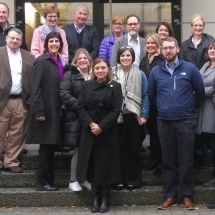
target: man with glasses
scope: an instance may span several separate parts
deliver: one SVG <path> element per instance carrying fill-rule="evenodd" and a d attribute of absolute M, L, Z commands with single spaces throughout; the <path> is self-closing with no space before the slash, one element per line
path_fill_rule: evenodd
<path fill-rule="evenodd" d="M 19 166 L 19 162 L 17 158 L 23 148 L 27 121 L 28 117 L 29 102 L 30 92 L 30 76 L 34 60 L 34 56 L 25 50 L 20 49 L 23 39 L 22 40 L 23 35 L 22 31 L 16 28 L 10 29 L 6 38 L 6 46 L 0 47 L 0 115 L 0 158 L 5 149 L 4 164 L 0 159 L 0 172 L 3 166 L 5 171 L 9 171 L 15 173 L 21 173 L 23 169 Z M 5 137 L 8 132 L 8 138 Z"/>
<path fill-rule="evenodd" d="M 179 49 L 177 39 L 170 37 L 163 40 L 163 44 L 162 53 L 165 59 L 165 60 L 153 68 L 151 71 L 148 83 L 148 95 L 151 103 L 157 104 L 158 114 L 158 130 L 161 146 L 163 160 L 162 171 L 162 175 L 163 179 L 165 200 L 158 208 L 163 210 L 175 205 L 178 203 L 177 194 L 177 183 L 179 178 L 180 194 L 180 200 L 185 209 L 191 210 L 195 209 L 192 202 L 194 185 L 193 172 L 193 159 L 194 143 L 196 122 L 195 117 L 195 108 L 200 105 L 204 99 L 205 94 L 204 85 L 199 70 L 194 64 L 185 61 L 178 57 Z"/>
<path fill-rule="evenodd" d="M 10 13 L 9 12 L 9 8 L 7 4 L 2 2 L 0 2 L 0 47 L 5 46 L 6 44 L 6 37 L 8 34 L 9 30 L 13 28 L 12 25 L 11 27 L 8 21 Z M 22 43 L 20 47 L 21 48 L 27 50 L 27 46 L 25 42 L 22 39 Z"/>
<path fill-rule="evenodd" d="M 98 55 L 100 45 L 100 41 L 98 33 L 96 28 L 92 26 L 86 25 L 86 22 L 88 18 L 89 12 L 89 8 L 88 10 L 87 6 L 82 4 L 77 7 L 73 15 L 74 19 L 74 23 L 70 25 L 68 25 L 63 28 L 66 34 L 69 52 L 69 63 L 71 63 L 74 57 L 76 50 L 80 48 L 85 48 L 89 53 L 92 59 L 94 60 Z"/>
<path fill-rule="evenodd" d="M 134 64 L 138 66 L 139 67 L 140 62 L 144 56 L 145 43 L 145 39 L 139 36 L 140 24 L 140 18 L 137 16 L 133 14 L 129 15 L 128 15 L 126 19 L 126 28 L 128 32 L 128 33 L 122 36 L 115 41 L 112 53 L 111 60 L 111 67 L 116 66 L 117 62 L 117 53 L 119 48 L 123 46 L 130 46 L 134 49 L 135 55 L 135 59 Z"/>

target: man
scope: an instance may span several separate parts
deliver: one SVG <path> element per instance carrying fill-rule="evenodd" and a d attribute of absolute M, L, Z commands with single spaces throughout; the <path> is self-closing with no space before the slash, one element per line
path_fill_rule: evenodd
<path fill-rule="evenodd" d="M 140 62 L 142 59 L 144 55 L 145 43 L 145 39 L 139 36 L 140 23 L 140 19 L 138 16 L 131 14 L 133 15 L 128 15 L 126 19 L 126 28 L 128 32 L 128 33 L 122 36 L 115 41 L 113 48 L 111 59 L 111 67 L 116 66 L 117 62 L 117 53 L 119 48 L 123 46 L 130 46 L 134 49 L 135 53 L 135 59 L 134 64 L 138 66 L 139 67 Z"/>
<path fill-rule="evenodd" d="M 195 120 L 195 107 L 201 105 L 205 95 L 204 85 L 198 69 L 194 64 L 184 61 L 178 57 L 179 48 L 177 40 L 171 37 L 167 37 L 163 42 L 162 54 L 166 60 L 153 68 L 150 75 L 148 85 L 148 94 L 151 103 L 157 103 L 158 115 L 158 131 L 161 145 L 163 161 L 162 170 L 162 174 L 164 186 L 164 192 L 166 200 L 157 209 L 166 209 L 177 204 L 177 192 L 178 172 L 179 174 L 180 199 L 185 209 L 191 210 L 194 209 L 192 201 L 194 181 L 193 176 L 193 156 L 195 132 L 196 121 Z"/>
<path fill-rule="evenodd" d="M 99 36 L 96 28 L 92 26 L 89 26 L 85 24 L 88 18 L 89 12 L 88 8 L 84 5 L 82 4 L 77 7 L 73 15 L 74 17 L 74 23 L 70 25 L 68 25 L 63 28 L 66 34 L 67 42 L 68 42 L 69 56 L 69 63 L 71 63 L 74 57 L 75 53 L 78 48 L 85 48 L 89 53 L 92 59 L 94 60 L 98 55 L 100 44 Z"/>
<path fill-rule="evenodd" d="M 8 34 L 9 30 L 13 28 L 12 25 L 11 27 L 8 21 L 10 13 L 9 15 L 9 8 L 6 3 L 0 2 L 0 47 L 5 46 L 6 44 L 6 37 Z M 22 39 L 22 43 L 20 47 L 21 48 L 27 50 L 27 46 L 25 42 Z"/>
<path fill-rule="evenodd" d="M 20 48 L 22 41 L 23 36 L 22 31 L 16 28 L 12 28 L 8 33 L 6 37 L 6 46 L 0 48 L 0 158 L 4 149 L 5 149 L 4 164 L 4 168 L 6 171 L 10 171 L 14 173 L 18 173 L 22 172 L 22 168 L 19 167 L 19 162 L 17 158 L 21 151 L 23 147 L 27 120 L 28 116 L 29 103 L 30 91 L 30 75 L 32 68 L 34 60 L 34 56 L 28 52 Z M 3 165 L 2 161 L 0 161 L 0 169 L 2 169 Z M 7 132 L 9 134 L 6 141 L 6 136 Z"/>

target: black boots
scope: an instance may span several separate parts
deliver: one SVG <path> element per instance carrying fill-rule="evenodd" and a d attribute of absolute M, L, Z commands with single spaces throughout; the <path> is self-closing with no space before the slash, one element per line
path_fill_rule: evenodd
<path fill-rule="evenodd" d="M 92 187 L 93 203 L 91 207 L 91 211 L 92 213 L 99 212 L 100 208 L 100 197 L 101 199 L 100 187 L 98 186 L 92 186 Z"/>
<path fill-rule="evenodd" d="M 109 211 L 109 198 L 110 194 L 111 186 L 107 185 L 106 186 L 102 186 L 101 189 L 102 197 L 102 201 L 101 203 L 99 212 L 101 213 L 105 213 L 105 212 Z"/>
<path fill-rule="evenodd" d="M 109 198 L 110 194 L 111 186 L 107 185 L 105 186 L 93 186 L 92 188 L 93 200 L 93 204 L 91 208 L 91 212 L 93 213 L 97 212 L 104 213 L 109 211 Z"/>

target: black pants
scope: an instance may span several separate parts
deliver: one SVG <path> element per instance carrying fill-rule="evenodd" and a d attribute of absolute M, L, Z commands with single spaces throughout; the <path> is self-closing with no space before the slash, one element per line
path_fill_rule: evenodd
<path fill-rule="evenodd" d="M 132 185 L 137 187 L 141 185 L 141 172 L 140 161 L 139 148 L 139 144 L 141 139 L 141 135 L 140 134 L 141 130 L 138 122 L 134 114 L 125 114 L 124 113 L 123 118 L 124 123 L 118 125 L 119 137 L 120 162 L 121 179 L 123 184 Z"/>
<path fill-rule="evenodd" d="M 179 179 L 180 193 L 180 198 L 187 197 L 193 198 L 194 181 L 193 174 L 193 153 L 194 149 L 195 129 L 196 123 L 195 119 L 187 119 L 185 120 L 168 121 L 162 120 L 158 120 L 158 129 L 160 140 L 163 159 L 162 172 L 163 181 L 164 185 L 164 190 L 165 198 L 177 197 L 177 183 Z"/>
<path fill-rule="evenodd" d="M 151 157 L 151 161 L 153 162 L 157 162 L 158 164 L 162 164 L 162 156 L 160 142 L 158 133 L 157 122 L 157 111 L 156 107 L 150 107 L 149 116 L 149 117 L 146 124 L 148 131 L 150 135 L 150 143 Z"/>
<path fill-rule="evenodd" d="M 52 163 L 54 158 L 54 154 L 57 147 L 57 145 L 55 144 L 41 144 L 39 150 L 38 166 L 37 173 L 37 177 L 36 181 L 37 185 L 44 185 L 48 183 L 51 185 L 54 185 L 54 173 Z"/>
<path fill-rule="evenodd" d="M 208 133 L 208 135 L 205 133 L 203 133 L 199 135 L 196 134 L 195 136 L 194 149 L 194 161 L 196 165 L 200 167 L 203 166 L 207 166 L 207 162 L 205 150 L 204 145 L 205 141 L 207 142 L 211 141 L 209 140 L 210 138 Z"/>

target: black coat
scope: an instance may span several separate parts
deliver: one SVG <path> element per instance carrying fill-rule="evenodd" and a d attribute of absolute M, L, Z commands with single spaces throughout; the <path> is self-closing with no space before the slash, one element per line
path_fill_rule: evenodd
<path fill-rule="evenodd" d="M 63 28 L 66 34 L 66 40 L 67 38 L 69 57 L 69 63 L 71 63 L 74 57 L 75 53 L 78 48 L 85 48 L 89 53 L 91 57 L 93 60 L 98 56 L 100 45 L 100 41 L 97 29 L 95 27 L 86 25 L 85 26 L 83 34 L 83 39 L 82 46 L 80 47 L 78 45 L 78 41 L 74 24 L 71 24 L 64 27 Z"/>
<path fill-rule="evenodd" d="M 192 41 L 193 34 L 188 40 L 186 40 L 181 44 L 180 49 L 179 56 L 184 60 L 192 63 L 198 67 L 198 69 L 201 69 L 202 67 L 208 60 L 205 55 L 206 53 L 206 49 L 208 45 L 214 38 L 211 36 L 207 34 L 203 34 L 202 39 L 199 45 L 198 46 L 198 53 L 200 54 L 197 54 L 197 50 L 194 45 Z"/>
<path fill-rule="evenodd" d="M 158 65 L 160 63 L 165 60 L 164 56 L 162 54 L 158 54 L 160 55 L 154 57 L 153 62 L 152 60 L 151 64 L 149 64 L 148 57 L 146 56 L 143 57 L 140 63 L 139 68 L 140 70 L 144 72 L 148 80 L 150 73 L 150 72 L 154 66 Z"/>
<path fill-rule="evenodd" d="M 34 65 L 33 64 L 31 87 L 30 112 L 29 125 L 26 140 L 27 144 L 60 144 L 60 113 L 61 103 L 59 93 L 60 80 L 59 75 L 57 64 L 45 53 L 36 59 Z M 42 122 L 35 119 L 42 116 L 45 116 L 45 121 Z"/>
<path fill-rule="evenodd" d="M 81 90 L 82 84 L 85 80 L 76 67 L 72 66 L 71 71 L 67 71 L 64 75 L 63 79 L 60 85 L 60 91 L 59 89 L 61 99 L 64 104 L 65 104 L 66 108 L 66 112 L 64 118 L 64 145 L 72 147 L 79 146 L 81 129 L 81 123 L 78 116 L 77 109 L 78 96 L 79 96 Z"/>
<path fill-rule="evenodd" d="M 96 185 L 105 185 L 114 183 L 118 183 L 120 180 L 119 154 L 117 120 L 121 109 L 122 103 L 122 94 L 121 85 L 113 80 L 110 84 L 104 83 L 99 83 L 94 79 L 91 81 L 87 81 L 83 83 L 83 87 L 79 97 L 78 106 L 79 115 L 82 122 L 82 126 L 81 139 L 79 150 L 79 156 L 77 170 L 77 177 L 80 182 L 83 182 L 87 173 L 88 165 L 93 167 L 93 183 Z M 94 121 L 102 129 L 102 133 L 97 136 L 92 133 L 89 124 Z M 90 157 L 93 157 L 93 163 L 89 163 Z"/>

